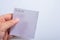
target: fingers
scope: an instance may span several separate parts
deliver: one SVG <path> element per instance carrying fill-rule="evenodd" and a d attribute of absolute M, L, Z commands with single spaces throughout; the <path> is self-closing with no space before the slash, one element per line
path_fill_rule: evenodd
<path fill-rule="evenodd" d="M 0 16 L 0 23 L 6 22 L 5 21 L 5 19 L 4 18 Z"/>
<path fill-rule="evenodd" d="M 12 13 L 8 13 L 10 14 L 6 14 L 1 16 L 0 17 L 5 19 L 7 21 L 12 19 L 13 18 L 13 14 Z"/>
<path fill-rule="evenodd" d="M 0 16 L 0 22 L 1 26 L 0 24 L 1 28 L 0 30 L 5 32 L 10 28 L 14 26 L 15 24 L 19 22 L 19 19 L 11 19 L 13 18 L 13 14 L 8 14 Z M 6 39 L 5 37 L 4 40 L 7 40 L 8 36 L 7 32 L 5 35 Z"/>
<path fill-rule="evenodd" d="M 4 19 L 7 21 L 12 19 L 13 18 L 13 14 L 11 13 L 9 14 L 3 15 Z"/>
<path fill-rule="evenodd" d="M 15 25 L 15 24 L 19 22 L 19 19 L 15 19 L 15 20 L 6 21 L 4 24 L 4 27 L 2 27 L 6 30 L 10 28 Z"/>

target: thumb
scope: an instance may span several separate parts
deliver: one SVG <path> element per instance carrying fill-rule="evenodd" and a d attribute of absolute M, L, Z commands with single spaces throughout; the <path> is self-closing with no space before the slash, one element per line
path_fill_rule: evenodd
<path fill-rule="evenodd" d="M 13 19 L 9 21 L 7 21 L 3 24 L 4 26 L 5 31 L 6 30 L 12 27 L 19 22 L 19 19 Z"/>

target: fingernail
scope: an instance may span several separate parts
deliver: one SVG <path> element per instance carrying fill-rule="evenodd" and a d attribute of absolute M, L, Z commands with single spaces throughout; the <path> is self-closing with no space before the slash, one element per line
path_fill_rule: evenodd
<path fill-rule="evenodd" d="M 15 21 L 18 22 L 19 22 L 19 19 L 17 17 Z"/>
<path fill-rule="evenodd" d="M 11 12 L 11 19 L 13 19 L 13 14 Z"/>

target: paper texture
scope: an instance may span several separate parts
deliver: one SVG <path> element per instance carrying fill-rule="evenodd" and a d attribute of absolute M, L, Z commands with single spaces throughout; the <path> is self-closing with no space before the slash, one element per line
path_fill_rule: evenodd
<path fill-rule="evenodd" d="M 18 24 L 16 25 L 15 26 L 15 27 L 11 29 L 10 35 L 14 35 L 18 37 L 29 39 L 34 38 L 34 34 L 35 34 L 36 27 L 38 16 L 38 12 L 36 11 L 26 10 L 18 8 L 15 8 L 14 11 L 14 15 L 13 13 L 14 18 L 19 18 L 20 20 Z"/>

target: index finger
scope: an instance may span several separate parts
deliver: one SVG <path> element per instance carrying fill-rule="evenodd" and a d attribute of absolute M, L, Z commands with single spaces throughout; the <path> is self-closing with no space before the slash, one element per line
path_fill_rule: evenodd
<path fill-rule="evenodd" d="M 7 21 L 12 19 L 13 18 L 13 14 L 11 13 L 7 14 L 0 16 L 5 19 Z"/>

